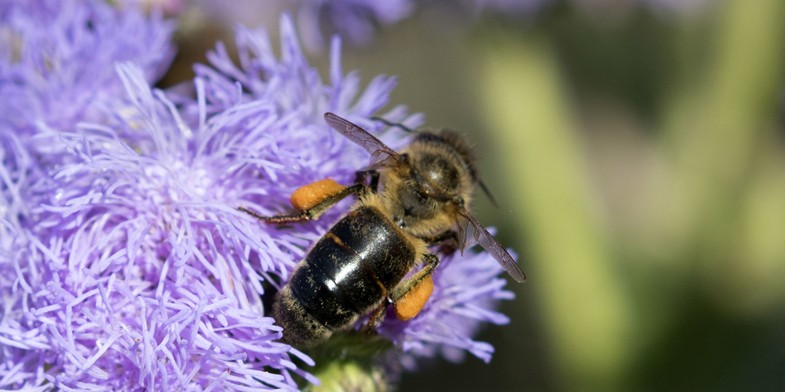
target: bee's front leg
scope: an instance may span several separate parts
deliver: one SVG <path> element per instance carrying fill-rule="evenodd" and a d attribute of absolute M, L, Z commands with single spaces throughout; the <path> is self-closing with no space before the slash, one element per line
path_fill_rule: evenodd
<path fill-rule="evenodd" d="M 242 211 L 266 223 L 280 224 L 314 220 L 337 203 L 348 196 L 356 194 L 362 194 L 368 191 L 367 185 L 363 184 L 356 184 L 347 187 L 339 184 L 330 179 L 325 179 L 304 186 L 297 189 L 291 196 L 291 204 L 300 211 L 294 214 L 270 216 L 263 216 L 244 207 L 238 207 L 238 210 Z"/>
<path fill-rule="evenodd" d="M 378 189 L 379 180 L 380 174 L 377 170 L 373 169 L 355 171 L 355 184 L 365 184 L 368 178 L 370 178 L 368 185 L 371 192 L 376 193 Z"/>

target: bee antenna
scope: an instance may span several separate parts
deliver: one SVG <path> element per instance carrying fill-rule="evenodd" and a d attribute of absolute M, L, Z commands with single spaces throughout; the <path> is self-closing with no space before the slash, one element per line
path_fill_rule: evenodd
<path fill-rule="evenodd" d="M 479 184 L 479 185 L 484 193 L 488 198 L 494 207 L 498 208 L 499 207 L 495 199 L 485 184 L 480 179 Z"/>
<path fill-rule="evenodd" d="M 383 118 L 374 116 L 375 117 L 370 117 L 371 120 L 381 122 L 386 125 L 392 127 L 397 127 L 402 129 L 407 132 L 412 133 L 416 132 L 415 131 L 408 127 L 402 124 L 398 123 L 394 123 L 387 120 Z"/>

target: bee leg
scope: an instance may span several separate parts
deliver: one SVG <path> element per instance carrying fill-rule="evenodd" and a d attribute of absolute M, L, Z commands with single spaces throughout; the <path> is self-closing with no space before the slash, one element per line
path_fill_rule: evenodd
<path fill-rule="evenodd" d="M 376 326 L 380 324 L 383 320 L 386 312 L 387 307 L 389 304 L 389 300 L 385 298 L 385 301 L 372 311 L 368 321 L 362 329 L 365 333 L 370 334 L 374 333 Z"/>
<path fill-rule="evenodd" d="M 453 240 L 457 242 L 458 238 L 457 233 L 453 230 L 447 230 L 437 235 L 430 237 L 418 237 L 430 245 L 435 245 L 444 242 L 448 241 Z"/>
<path fill-rule="evenodd" d="M 447 230 L 437 235 L 432 237 L 418 237 L 431 246 L 436 245 L 440 245 L 439 249 L 442 253 L 447 254 L 452 254 L 460 247 L 460 243 L 458 233 L 453 230 Z"/>
<path fill-rule="evenodd" d="M 408 279 L 401 283 L 393 289 L 389 301 L 393 303 L 396 315 L 401 320 L 406 321 L 416 316 L 422 310 L 430 296 L 433 288 L 432 273 L 438 265 L 440 261 L 436 255 L 427 252 L 423 257 L 424 267 Z"/>
<path fill-rule="evenodd" d="M 440 261 L 436 255 L 427 252 L 423 257 L 424 267 L 412 276 L 395 287 L 385 301 L 376 308 L 371 314 L 368 322 L 363 329 L 366 333 L 372 333 L 378 324 L 383 320 L 388 305 L 393 304 L 396 315 L 400 320 L 405 321 L 414 317 L 422 310 L 430 296 L 433 287 L 433 283 L 431 277 L 434 270 L 438 265 Z"/>
<path fill-rule="evenodd" d="M 423 257 L 425 266 L 423 268 L 412 276 L 397 286 L 393 289 L 389 300 L 394 303 L 404 296 L 423 280 L 428 277 L 439 264 L 440 260 L 436 255 L 427 252 Z"/>
<path fill-rule="evenodd" d="M 356 171 L 355 183 L 360 184 L 365 184 L 368 177 L 370 177 L 369 187 L 371 192 L 376 193 L 378 189 L 379 177 L 380 175 L 378 171 L 374 169 L 367 169 L 369 170 Z"/>
<path fill-rule="evenodd" d="M 337 203 L 348 196 L 355 194 L 362 194 L 368 191 L 368 187 L 364 184 L 354 184 L 326 198 L 312 207 L 301 211 L 295 214 L 271 216 L 263 216 L 244 207 L 238 207 L 238 210 L 242 211 L 266 223 L 279 224 L 315 220 L 322 214 Z"/>

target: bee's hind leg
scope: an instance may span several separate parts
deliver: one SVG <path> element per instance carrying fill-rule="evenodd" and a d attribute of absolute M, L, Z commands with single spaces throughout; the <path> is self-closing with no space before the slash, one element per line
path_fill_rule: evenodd
<path fill-rule="evenodd" d="M 441 260 L 435 255 L 427 252 L 423 257 L 424 264 L 423 268 L 394 288 L 390 297 L 390 301 L 393 305 L 397 318 L 403 321 L 409 320 L 419 314 L 427 302 L 433 290 L 433 286 L 432 273 L 438 265 Z"/>
<path fill-rule="evenodd" d="M 370 334 L 374 334 L 376 328 L 384 319 L 387 308 L 390 303 L 385 296 L 385 300 L 376 308 L 372 311 L 369 317 L 368 322 L 364 325 L 362 329 L 365 333 Z"/>
<path fill-rule="evenodd" d="M 414 317 L 420 312 L 425 305 L 432 291 L 433 285 L 431 277 L 434 270 L 440 262 L 439 258 L 435 255 L 427 252 L 423 257 L 424 267 L 409 278 L 400 283 L 387 295 L 385 295 L 385 300 L 370 313 L 369 320 L 362 329 L 367 333 L 373 333 L 375 329 L 383 320 L 388 306 L 392 304 L 398 319 L 405 321 Z"/>

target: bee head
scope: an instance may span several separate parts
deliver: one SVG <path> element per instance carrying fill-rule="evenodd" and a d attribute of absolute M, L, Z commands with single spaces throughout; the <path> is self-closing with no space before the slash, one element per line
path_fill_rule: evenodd
<path fill-rule="evenodd" d="M 467 202 L 476 179 L 476 172 L 474 168 L 474 159 L 471 150 L 463 137 L 451 131 L 442 130 L 440 131 L 423 131 L 417 135 L 406 152 L 402 155 L 409 169 L 408 176 L 412 184 L 407 191 L 410 195 L 400 195 L 409 198 L 417 198 L 421 204 L 426 204 L 432 208 L 444 203 L 455 203 L 461 207 Z"/>

